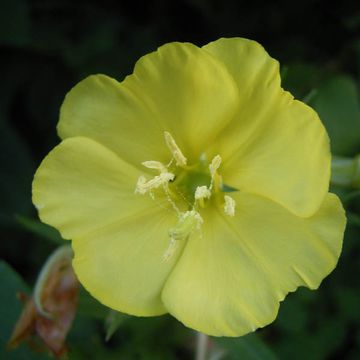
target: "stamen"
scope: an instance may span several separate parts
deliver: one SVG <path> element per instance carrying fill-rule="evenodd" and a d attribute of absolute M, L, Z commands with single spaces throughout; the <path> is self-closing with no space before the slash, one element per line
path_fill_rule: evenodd
<path fill-rule="evenodd" d="M 195 200 L 204 199 L 210 198 L 211 194 L 211 191 L 206 187 L 208 186 L 199 186 L 196 188 L 195 195 Z"/>
<path fill-rule="evenodd" d="M 147 192 L 142 190 L 145 188 L 145 185 L 147 181 L 145 177 L 144 176 L 140 176 L 138 179 L 135 190 L 135 193 L 145 194 Z"/>
<path fill-rule="evenodd" d="M 165 141 L 176 162 L 177 167 L 178 166 L 186 166 L 187 162 L 186 158 L 182 153 L 180 149 L 176 143 L 174 139 L 170 133 L 165 131 L 164 133 Z"/>
<path fill-rule="evenodd" d="M 211 164 L 209 166 L 210 172 L 212 177 L 214 177 L 217 171 L 221 164 L 222 160 L 220 156 L 221 155 L 216 155 L 212 160 Z"/>
<path fill-rule="evenodd" d="M 217 175 L 217 170 L 218 170 L 221 164 L 222 160 L 220 156 L 221 155 L 216 155 L 212 160 L 211 165 L 210 163 L 209 168 L 211 176 L 211 181 L 210 185 L 209 190 L 212 191 L 214 185 L 215 177 L 217 176 L 219 179 L 220 180 L 218 173 Z"/>
<path fill-rule="evenodd" d="M 167 167 L 160 162 L 158 161 L 144 161 L 146 162 L 142 162 L 142 165 L 150 169 L 154 169 L 159 171 L 161 173 L 167 172 Z"/>
<path fill-rule="evenodd" d="M 232 217 L 235 215 L 235 211 L 236 203 L 234 199 L 227 195 L 225 195 L 224 198 L 225 202 L 224 207 L 225 214 Z"/>
<path fill-rule="evenodd" d="M 153 179 L 146 181 L 146 179 L 144 176 L 140 176 L 137 183 L 135 191 L 135 193 L 144 194 L 150 191 L 168 183 L 168 182 L 173 180 L 175 177 L 175 175 L 171 173 L 167 172 L 164 172 L 159 175 L 154 177 Z"/>
<path fill-rule="evenodd" d="M 205 206 L 205 199 L 207 199 L 211 197 L 211 193 L 210 189 L 207 188 L 207 186 L 198 186 L 196 189 L 194 197 L 195 197 L 195 202 L 193 206 L 195 207 L 196 203 L 201 207 L 204 208 Z"/>
<path fill-rule="evenodd" d="M 180 215 L 181 217 L 181 213 L 175 202 L 172 199 L 167 184 L 164 184 L 163 186 L 165 194 L 166 194 L 167 201 L 169 202 L 179 217 Z"/>

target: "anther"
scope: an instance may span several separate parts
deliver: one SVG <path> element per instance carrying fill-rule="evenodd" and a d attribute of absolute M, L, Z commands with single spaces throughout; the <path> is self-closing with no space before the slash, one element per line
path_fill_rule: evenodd
<path fill-rule="evenodd" d="M 212 160 L 209 166 L 209 170 L 211 175 L 211 181 L 210 185 L 209 190 L 212 191 L 214 184 L 215 180 L 217 183 L 218 186 L 219 184 L 220 177 L 217 173 L 217 169 L 218 170 L 221 164 L 222 160 L 220 156 L 221 155 L 216 155 Z M 217 181 L 216 179 L 217 177 Z"/>
<path fill-rule="evenodd" d="M 186 166 L 187 162 L 186 158 L 182 153 L 180 149 L 176 143 L 174 139 L 170 133 L 165 131 L 164 133 L 165 141 L 176 162 L 177 167 L 178 166 Z"/>
<path fill-rule="evenodd" d="M 147 187 L 145 185 L 147 181 L 145 177 L 144 176 L 140 176 L 138 179 L 135 190 L 135 193 L 145 194 L 147 192 L 143 190 Z"/>
<path fill-rule="evenodd" d="M 231 197 L 227 195 L 225 195 L 224 198 L 225 202 L 224 207 L 225 214 L 232 217 L 235 215 L 235 210 L 236 204 L 235 200 Z"/>
<path fill-rule="evenodd" d="M 157 170 L 161 173 L 167 172 L 167 167 L 160 162 L 158 161 L 145 161 L 141 164 L 147 168 Z"/>
<path fill-rule="evenodd" d="M 175 177 L 175 175 L 171 173 L 167 172 L 164 172 L 157 176 L 156 176 L 150 180 L 147 181 L 145 177 L 144 176 L 140 176 L 137 183 L 135 191 L 135 193 L 144 194 L 163 185 L 165 185 L 170 181 L 172 181 Z"/>
<path fill-rule="evenodd" d="M 216 172 L 220 166 L 222 161 L 220 155 L 216 155 L 212 160 L 211 165 L 210 163 L 209 168 L 212 178 L 216 173 Z"/>
<path fill-rule="evenodd" d="M 211 194 L 211 191 L 206 187 L 208 186 L 199 186 L 196 188 L 195 195 L 195 200 L 206 199 L 210 198 Z"/>

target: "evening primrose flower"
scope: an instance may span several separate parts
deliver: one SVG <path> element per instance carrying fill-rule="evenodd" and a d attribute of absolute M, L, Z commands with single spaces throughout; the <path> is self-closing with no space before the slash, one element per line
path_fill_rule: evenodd
<path fill-rule="evenodd" d="M 189 327 L 214 336 L 240 336 L 272 322 L 284 297 L 300 285 L 315 289 L 336 265 L 341 249 L 345 218 L 339 198 L 328 192 L 330 172 L 330 156 L 328 136 L 316 113 L 281 88 L 278 62 L 271 58 L 257 42 L 239 38 L 217 40 L 201 48 L 189 43 L 169 43 L 137 61 L 133 74 L 120 83 L 105 75 L 90 76 L 74 87 L 66 97 L 61 109 L 58 131 L 62 141 L 44 160 L 37 171 L 33 185 L 33 201 L 43 221 L 57 228 L 65 239 L 71 239 L 74 252 L 73 267 L 82 284 L 102 303 L 118 311 L 140 316 L 160 315 L 168 312 Z"/>

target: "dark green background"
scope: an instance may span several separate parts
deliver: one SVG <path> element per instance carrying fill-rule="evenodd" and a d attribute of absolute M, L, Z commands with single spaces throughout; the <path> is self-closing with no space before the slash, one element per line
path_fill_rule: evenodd
<path fill-rule="evenodd" d="M 283 86 L 300 99 L 304 99 L 318 111 L 330 134 L 334 154 L 351 156 L 360 153 L 360 111 L 358 90 L 360 69 L 360 6 L 358 1 L 339 1 L 334 5 L 327 1 L 219 1 L 192 0 L 184 1 L 120 1 L 0 0 L 0 250 L 3 261 L 0 266 L 0 359 L 46 359 L 46 355 L 33 354 L 24 347 L 11 353 L 6 352 L 5 343 L 21 307 L 15 297 L 16 290 L 29 291 L 43 262 L 58 243 L 57 234 L 35 222 L 36 214 L 30 200 L 32 176 L 40 161 L 58 141 L 55 130 L 60 106 L 67 91 L 80 80 L 92 73 L 104 73 L 119 79 L 132 72 L 133 65 L 139 57 L 170 41 L 190 41 L 200 46 L 220 37 L 243 36 L 259 41 L 282 65 Z M 344 243 L 344 249 L 338 267 L 323 283 L 317 292 L 301 289 L 288 296 L 275 323 L 253 335 L 238 339 L 218 339 L 215 344 L 226 351 L 225 359 L 360 359 L 360 288 L 359 284 L 360 262 L 360 203 L 355 193 L 351 200 L 347 200 L 346 205 L 350 219 Z M 69 336 L 70 359 L 191 359 L 193 355 L 193 333 L 168 316 L 149 319 L 122 317 L 119 329 L 109 341 L 105 342 L 104 318 L 108 311 L 82 291 L 78 315 Z M 334 189 L 346 200 L 356 189 Z"/>

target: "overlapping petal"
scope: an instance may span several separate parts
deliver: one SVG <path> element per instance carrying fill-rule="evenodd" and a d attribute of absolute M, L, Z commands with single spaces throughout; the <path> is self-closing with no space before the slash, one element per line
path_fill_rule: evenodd
<path fill-rule="evenodd" d="M 141 172 L 121 159 L 115 154 L 97 142 L 86 138 L 76 137 L 64 141 L 52 150 L 42 162 L 35 175 L 33 185 L 33 202 L 38 209 L 42 221 L 56 227 L 65 239 L 72 239 L 111 224 L 125 214 L 136 214 L 153 205 L 149 200 L 135 196 L 134 191 L 136 182 Z"/>
<path fill-rule="evenodd" d="M 127 164 L 111 151 L 91 139 L 75 137 L 62 141 L 45 159 L 37 171 L 33 185 L 33 201 L 37 206 L 42 220 L 60 230 L 64 238 L 72 238 L 75 253 L 74 268 L 82 284 L 99 300 L 110 307 L 138 315 L 156 315 L 166 312 L 160 299 L 160 291 L 177 258 L 176 254 L 166 262 L 162 258 L 169 245 L 168 229 L 176 223 L 177 219 L 173 210 L 165 199 L 157 198 L 155 202 L 148 196 L 142 196 L 134 194 L 135 183 L 140 173 L 136 168 Z"/>
<path fill-rule="evenodd" d="M 181 258 L 166 283 L 162 296 L 165 305 L 171 314 L 188 326 L 211 335 L 230 336 L 239 336 L 270 323 L 277 314 L 279 303 L 289 291 L 293 291 L 299 286 L 303 285 L 313 289 L 318 287 L 321 281 L 335 266 L 340 253 L 345 222 L 344 211 L 336 195 L 328 194 L 318 212 L 310 218 L 299 218 L 279 205 L 262 197 L 241 193 L 233 194 L 238 205 L 235 218 L 226 217 L 221 210 L 209 209 L 206 214 L 202 237 L 190 238 Z"/>
<path fill-rule="evenodd" d="M 293 99 L 291 95 L 281 89 L 279 67 L 278 62 L 270 57 L 258 43 L 246 39 L 235 38 L 231 39 L 221 39 L 207 45 L 203 48 L 223 62 L 237 83 L 239 91 L 239 108 L 236 117 L 228 125 L 217 141 L 211 148 L 213 153 L 220 153 L 223 158 L 223 175 L 226 183 L 241 190 L 265 196 L 279 203 L 300 216 L 309 216 L 317 210 L 328 190 L 330 171 L 330 153 L 328 136 L 315 111 L 306 105 Z"/>
<path fill-rule="evenodd" d="M 171 43 L 161 47 L 156 51 L 141 58 L 135 66 L 134 73 L 126 78 L 122 83 L 103 75 L 91 76 L 81 82 L 72 89 L 66 97 L 62 107 L 58 129 L 60 137 L 85 136 L 97 140 L 113 150 L 130 163 L 137 165 L 146 160 L 155 159 L 165 163 L 169 161 L 169 154 L 164 143 L 163 132 L 169 131 L 188 158 L 197 161 L 206 144 L 214 140 L 217 134 L 233 116 L 238 102 L 238 91 L 235 82 L 222 63 L 206 52 L 189 43 Z"/>
<path fill-rule="evenodd" d="M 176 251 L 173 256 L 168 259 L 164 258 L 170 242 L 168 231 L 176 222 L 176 218 L 170 209 L 167 215 L 163 210 L 158 208 L 150 212 L 119 221 L 108 227 L 79 238 L 72 242 L 75 255 L 73 263 L 75 271 L 81 282 L 93 296 L 106 305 L 119 311 L 138 316 L 150 316 L 163 314 L 167 312 L 161 300 L 160 295 L 165 282 L 176 262 L 185 243 L 179 243 Z"/>

